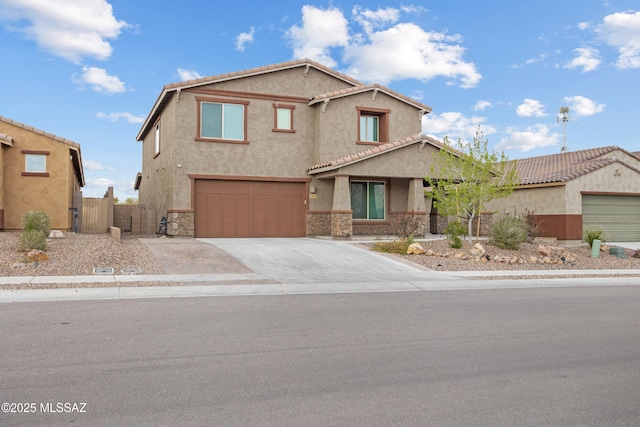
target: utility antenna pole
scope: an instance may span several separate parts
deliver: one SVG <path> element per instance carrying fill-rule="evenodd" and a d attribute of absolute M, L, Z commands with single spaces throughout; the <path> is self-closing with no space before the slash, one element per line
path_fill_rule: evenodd
<path fill-rule="evenodd" d="M 557 116 L 557 122 L 563 121 L 563 145 L 561 149 L 561 152 L 565 152 L 569 150 L 566 144 L 566 125 L 569 120 L 570 120 L 569 113 L 569 107 L 565 106 L 564 106 L 560 108 L 560 115 L 562 116 Z"/>

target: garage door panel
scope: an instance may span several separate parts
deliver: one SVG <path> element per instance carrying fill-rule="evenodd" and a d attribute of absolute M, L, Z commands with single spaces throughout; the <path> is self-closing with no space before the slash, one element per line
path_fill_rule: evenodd
<path fill-rule="evenodd" d="M 296 182 L 201 180 L 195 180 L 195 225 L 196 237 L 303 237 L 306 231 L 305 222 L 306 207 L 305 202 L 306 183 Z"/>
<path fill-rule="evenodd" d="M 583 195 L 582 199 L 583 221 L 583 229 L 586 230 L 590 228 L 599 228 L 603 230 L 607 241 L 640 241 L 640 197 L 628 196 L 598 195 Z"/>

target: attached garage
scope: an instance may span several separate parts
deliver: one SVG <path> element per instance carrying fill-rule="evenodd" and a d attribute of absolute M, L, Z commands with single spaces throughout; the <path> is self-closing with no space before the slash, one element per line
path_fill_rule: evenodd
<path fill-rule="evenodd" d="M 306 209 L 306 182 L 236 180 L 214 179 L 195 179 L 194 217 L 195 237 L 207 238 L 264 237 L 304 237 L 306 233 L 305 223 Z"/>
<path fill-rule="evenodd" d="M 605 239 L 612 242 L 635 241 L 640 241 L 640 196 L 602 195 L 591 195 L 583 194 L 582 199 L 582 211 L 583 231 L 592 228 L 601 228 L 605 233 Z"/>

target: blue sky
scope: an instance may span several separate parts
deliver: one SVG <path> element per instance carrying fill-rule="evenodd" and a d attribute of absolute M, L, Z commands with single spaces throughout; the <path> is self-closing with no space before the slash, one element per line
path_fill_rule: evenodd
<path fill-rule="evenodd" d="M 134 139 L 164 84 L 308 57 L 367 83 L 380 83 L 431 106 L 434 111 L 423 120 L 423 133 L 441 138 L 471 140 L 479 125 L 493 150 L 502 151 L 511 159 L 559 153 L 563 144 L 563 125 L 557 118 L 561 106 L 570 107 L 566 138 L 569 151 L 613 145 L 632 151 L 640 151 L 640 140 L 634 129 L 640 113 L 640 5 L 637 0 L 495 1 L 358 2 L 344 1 L 320 2 L 226 2 L 224 8 L 209 1 L 53 0 L 0 0 L 0 94 L 0 115 L 81 143 L 87 186 L 82 190 L 87 197 L 101 197 L 110 185 L 121 200 L 138 195 L 132 188 L 136 173 L 141 170 L 141 144 Z"/>

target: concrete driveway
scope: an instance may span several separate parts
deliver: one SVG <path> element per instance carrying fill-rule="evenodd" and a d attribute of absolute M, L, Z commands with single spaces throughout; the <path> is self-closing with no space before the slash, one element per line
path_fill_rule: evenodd
<path fill-rule="evenodd" d="M 222 250 L 259 275 L 268 277 L 286 284 L 351 283 L 361 282 L 374 283 L 383 283 L 434 280 L 452 280 L 452 278 L 391 257 L 384 254 L 373 252 L 356 244 L 339 241 L 308 238 L 265 238 L 249 240 L 241 239 L 218 239 L 197 239 Z"/>

